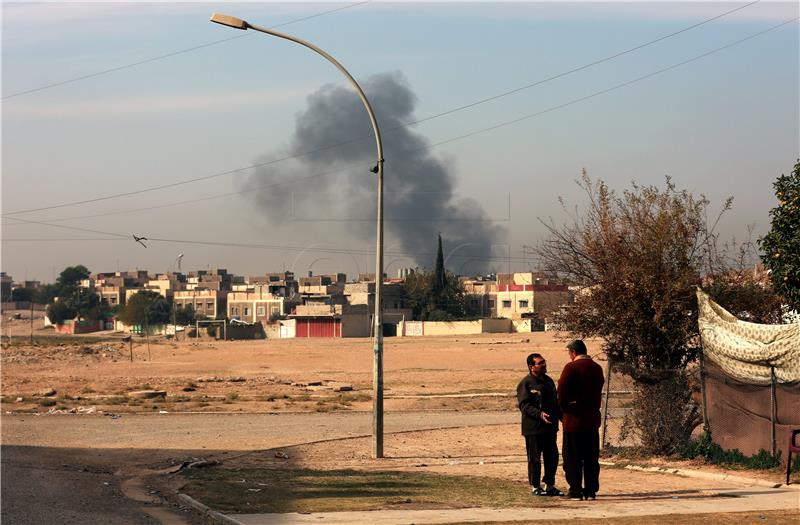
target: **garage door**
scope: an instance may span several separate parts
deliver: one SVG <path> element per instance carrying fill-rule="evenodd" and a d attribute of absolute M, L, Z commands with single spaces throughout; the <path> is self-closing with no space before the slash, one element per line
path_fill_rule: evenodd
<path fill-rule="evenodd" d="M 303 320 L 297 319 L 296 337 L 341 337 L 341 325 L 339 319 L 319 319 Z"/>

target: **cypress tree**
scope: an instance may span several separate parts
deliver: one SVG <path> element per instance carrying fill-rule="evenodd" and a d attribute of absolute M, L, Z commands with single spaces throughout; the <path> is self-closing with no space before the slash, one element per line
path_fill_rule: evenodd
<path fill-rule="evenodd" d="M 446 285 L 446 278 L 444 264 L 442 241 L 441 234 L 438 234 L 438 247 L 434 277 L 434 281 L 432 291 L 438 308 L 442 293 Z"/>

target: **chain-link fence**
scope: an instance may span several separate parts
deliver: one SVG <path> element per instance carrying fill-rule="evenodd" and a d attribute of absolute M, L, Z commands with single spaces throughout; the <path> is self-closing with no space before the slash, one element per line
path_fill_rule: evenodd
<path fill-rule="evenodd" d="M 684 435 L 696 427 L 702 428 L 702 393 L 699 367 L 691 367 L 685 370 L 668 369 L 653 371 L 652 376 L 664 379 L 645 384 L 636 382 L 612 363 L 606 363 L 606 381 L 604 385 L 601 409 L 602 420 L 600 432 L 602 449 L 607 452 L 628 448 L 639 447 L 653 448 L 666 447 L 679 436 Z"/>
<path fill-rule="evenodd" d="M 697 437 L 705 426 L 710 430 L 713 440 L 725 450 L 738 450 L 749 457 L 763 450 L 772 455 L 786 459 L 789 433 L 792 428 L 800 428 L 800 384 L 781 384 L 774 380 L 768 385 L 747 384 L 732 378 L 711 362 L 702 361 L 683 370 L 661 370 L 651 375 L 665 378 L 660 382 L 645 384 L 635 382 L 631 377 L 621 373 L 612 361 L 607 368 L 601 408 L 601 447 L 607 454 L 621 449 L 644 446 L 649 449 L 687 438 L 690 431 Z"/>

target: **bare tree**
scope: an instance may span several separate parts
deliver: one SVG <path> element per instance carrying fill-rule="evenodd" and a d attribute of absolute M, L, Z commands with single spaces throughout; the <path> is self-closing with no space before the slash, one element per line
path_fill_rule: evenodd
<path fill-rule="evenodd" d="M 576 210 L 566 224 L 545 223 L 549 234 L 537 249 L 545 270 L 579 285 L 574 304 L 563 312 L 561 321 L 566 329 L 583 337 L 598 337 L 604 340 L 603 349 L 618 370 L 634 379 L 637 384 L 637 395 L 632 420 L 636 423 L 644 447 L 650 452 L 669 453 L 687 439 L 699 420 L 697 407 L 691 398 L 685 368 L 697 355 L 700 345 L 695 290 L 704 275 L 724 273 L 714 229 L 722 214 L 730 208 L 731 200 L 727 200 L 713 224 L 708 221 L 709 201 L 704 197 L 697 198 L 685 190 L 678 190 L 668 177 L 663 188 L 633 184 L 621 194 L 614 193 L 603 181 L 592 181 L 584 171 L 578 183 L 588 198 L 588 208 L 580 213 Z"/>

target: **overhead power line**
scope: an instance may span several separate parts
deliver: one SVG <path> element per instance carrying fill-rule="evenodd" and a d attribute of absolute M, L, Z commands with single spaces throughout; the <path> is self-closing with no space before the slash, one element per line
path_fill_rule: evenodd
<path fill-rule="evenodd" d="M 93 198 L 42 207 L 26 209 L 3 213 L 2 216 L 8 216 L 74 206 L 125 197 L 180 186 L 267 166 L 355 143 L 373 137 L 365 135 L 296 154 L 290 155 L 251 165 L 175 182 Z M 516 93 L 563 77 L 576 72 L 586 69 L 675 36 L 748 7 L 760 1 L 752 2 L 697 23 L 680 30 L 584 65 L 508 91 L 442 112 L 386 129 L 384 133 L 438 118 Z"/>
<path fill-rule="evenodd" d="M 579 98 L 510 120 L 499 123 L 411 150 L 406 150 L 398 153 L 411 153 L 429 149 L 508 126 L 546 114 L 614 91 L 696 61 L 780 28 L 798 20 L 800 16 L 786 21 L 746 37 L 680 62 L 653 72 L 621 83 Z M 239 192 L 230 192 L 213 196 L 183 201 L 174 203 L 109 213 L 78 216 L 55 220 L 67 220 L 126 213 L 163 208 L 240 194 L 246 194 L 246 190 Z M 298 179 L 271 183 L 263 186 L 259 185 L 253 189 L 275 185 L 287 184 L 335 173 L 327 172 Z M 15 217 L 9 217 L 9 215 L 52 209 L 53 207 L 31 210 L 25 210 L 3 214 L 3 218 L 22 220 Z M 350 165 L 334 172 L 338 172 L 355 166 Z M 251 167 L 237 169 L 237 171 L 247 170 Z M 69 206 L 68 204 L 55 207 Z"/>
<path fill-rule="evenodd" d="M 130 63 L 110 68 L 93 73 L 56 82 L 18 92 L 2 97 L 3 100 L 21 96 L 72 83 L 100 76 L 114 72 L 138 66 L 195 51 L 253 35 L 255 33 L 243 33 L 243 34 L 209 42 L 156 56 Z M 372 0 L 368 0 L 295 19 L 270 27 L 275 29 L 322 16 L 347 9 L 369 3 Z"/>
<path fill-rule="evenodd" d="M 253 243 L 242 243 L 205 240 L 161 238 L 149 236 L 145 239 L 149 242 L 154 242 L 174 244 L 215 246 L 222 247 L 261 249 L 295 252 L 313 252 L 333 254 L 368 255 L 373 255 L 375 250 L 336 248 L 331 247 L 278 245 Z M 22 238 L 2 239 L 2 242 L 25 242 L 44 241 L 48 242 L 67 240 L 106 241 L 130 241 L 132 238 L 130 234 L 102 231 L 24 219 L 13 218 L 12 220 L 28 223 L 54 227 L 63 229 L 101 234 L 111 236 L 107 238 L 67 239 L 58 238 L 42 239 L 30 239 Z M 470 254 L 462 254 L 452 253 L 447 257 L 458 258 L 466 258 L 478 260 L 529 261 L 530 257 L 489 256 Z M 399 257 L 435 257 L 435 252 L 397 252 L 387 251 L 384 255 Z"/>

